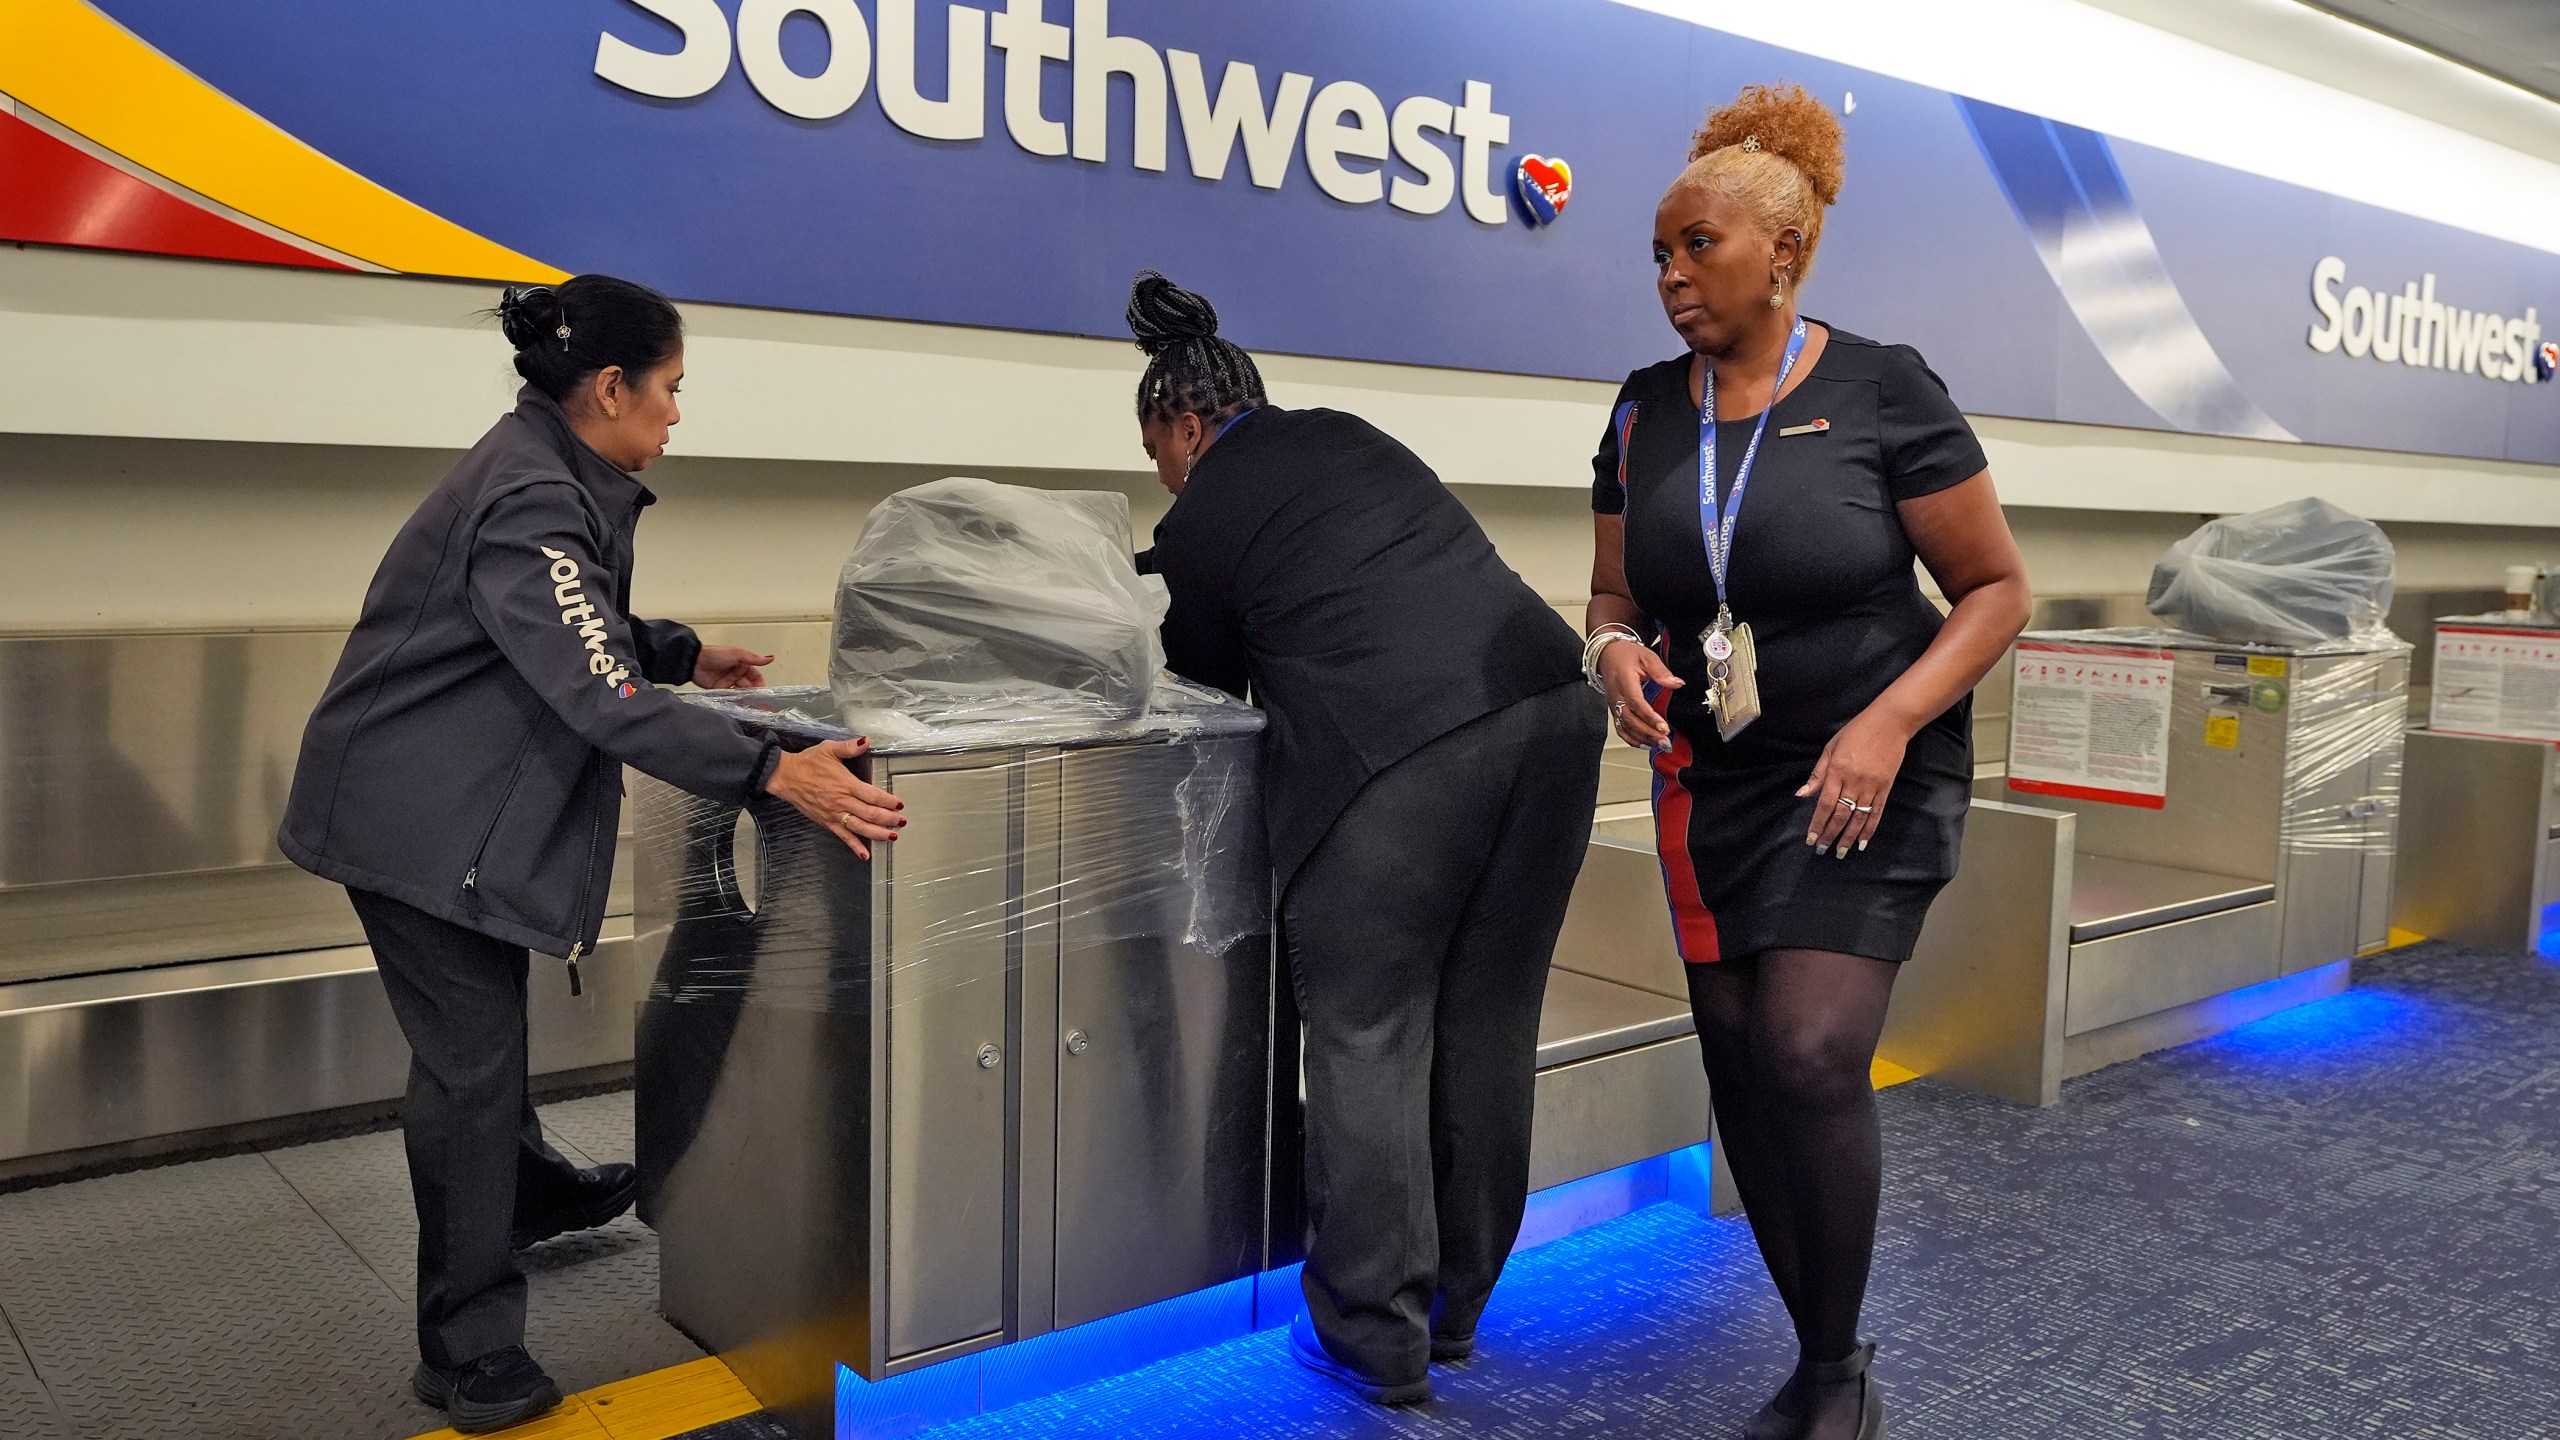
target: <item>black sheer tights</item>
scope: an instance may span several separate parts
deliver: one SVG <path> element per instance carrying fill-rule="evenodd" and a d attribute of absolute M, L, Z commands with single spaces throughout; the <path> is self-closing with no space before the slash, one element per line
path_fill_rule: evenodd
<path fill-rule="evenodd" d="M 1686 966 L 1710 1084 L 1716 1131 L 1762 1255 L 1796 1330 L 1805 1360 L 1816 1363 L 1840 1360 L 1854 1349 L 1872 1256 L 1880 1186 L 1881 1147 L 1870 1067 L 1898 967 L 1888 962 L 1821 950 L 1777 949 L 1746 957 Z"/>

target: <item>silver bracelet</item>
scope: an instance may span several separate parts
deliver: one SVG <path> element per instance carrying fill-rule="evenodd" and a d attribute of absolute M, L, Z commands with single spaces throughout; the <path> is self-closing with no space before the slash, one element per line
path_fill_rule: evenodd
<path fill-rule="evenodd" d="M 1598 670 L 1599 660 L 1609 645 L 1622 640 L 1642 644 L 1641 637 L 1628 626 L 1612 622 L 1593 631 L 1587 639 L 1583 650 L 1582 667 L 1586 682 L 1594 691 L 1606 695 L 1606 688 Z"/>

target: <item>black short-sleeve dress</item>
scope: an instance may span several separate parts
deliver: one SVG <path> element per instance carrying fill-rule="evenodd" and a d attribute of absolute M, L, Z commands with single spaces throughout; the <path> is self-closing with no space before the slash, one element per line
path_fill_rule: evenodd
<path fill-rule="evenodd" d="M 1595 460 L 1594 510 L 1625 515 L 1625 572 L 1635 603 L 1664 628 L 1658 645 L 1685 686 L 1671 693 L 1672 744 L 1653 759 L 1656 831 L 1681 957 L 1694 964 L 1776 948 L 1816 948 L 1898 962 L 1909 958 L 1930 903 L 1954 873 L 1971 782 L 1970 701 L 1961 701 L 1914 736 L 1868 849 L 1835 859 L 1804 844 L 1817 799 L 1796 796 L 1828 742 L 1925 652 L 1942 620 L 1921 590 L 1897 502 L 1947 489 L 1987 469 L 1983 451 L 1944 385 L 1915 351 L 1832 330 L 1813 368 L 1771 413 L 1735 530 L 1728 588 L 1733 615 L 1753 628 L 1763 714 L 1729 743 L 1719 737 L 1707 704 L 1702 634 L 1717 610 L 1698 497 L 1700 438 L 1687 355 L 1633 372 L 1621 391 Z M 1729 493 L 1755 422 L 1718 423 L 1718 500 Z"/>

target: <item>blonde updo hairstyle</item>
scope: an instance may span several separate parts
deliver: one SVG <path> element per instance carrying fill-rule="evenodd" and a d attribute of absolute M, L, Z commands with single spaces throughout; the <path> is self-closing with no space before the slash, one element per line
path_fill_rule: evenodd
<path fill-rule="evenodd" d="M 1821 236 L 1825 210 L 1839 197 L 1845 168 L 1843 129 L 1832 110 L 1797 85 L 1745 87 L 1734 101 L 1712 112 L 1694 134 L 1689 163 L 1671 187 L 1710 186 L 1747 208 L 1773 236 L 1791 227 L 1803 234 L 1801 256 L 1786 278 L 1790 295 L 1809 274 Z"/>

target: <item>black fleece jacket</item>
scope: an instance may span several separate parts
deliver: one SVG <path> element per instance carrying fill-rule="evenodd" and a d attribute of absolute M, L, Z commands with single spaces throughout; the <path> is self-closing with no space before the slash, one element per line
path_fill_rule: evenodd
<path fill-rule="evenodd" d="M 1250 699 L 1266 712 L 1264 806 L 1272 859 L 1283 890 L 1369 779 L 1426 744 L 1483 715 L 1581 678 L 1578 642 L 1570 626 L 1503 562 L 1471 514 L 1416 455 L 1357 416 L 1328 410 L 1291 411 L 1268 405 L 1241 416 L 1202 456 L 1140 565 L 1165 577 L 1172 601 L 1163 632 L 1169 667 L 1181 675 Z"/>
<path fill-rule="evenodd" d="M 326 879 L 392 898 L 485 935 L 570 959 L 593 948 L 604 916 L 615 848 L 623 763 L 710 799 L 743 805 L 761 791 L 776 759 L 774 748 L 660 687 L 690 680 L 701 644 L 684 625 L 626 618 L 636 523 L 652 492 L 578 440 L 557 404 L 528 386 L 513 412 L 499 420 L 409 518 L 381 562 L 333 679 L 308 723 L 278 844 L 295 863 Z"/>

